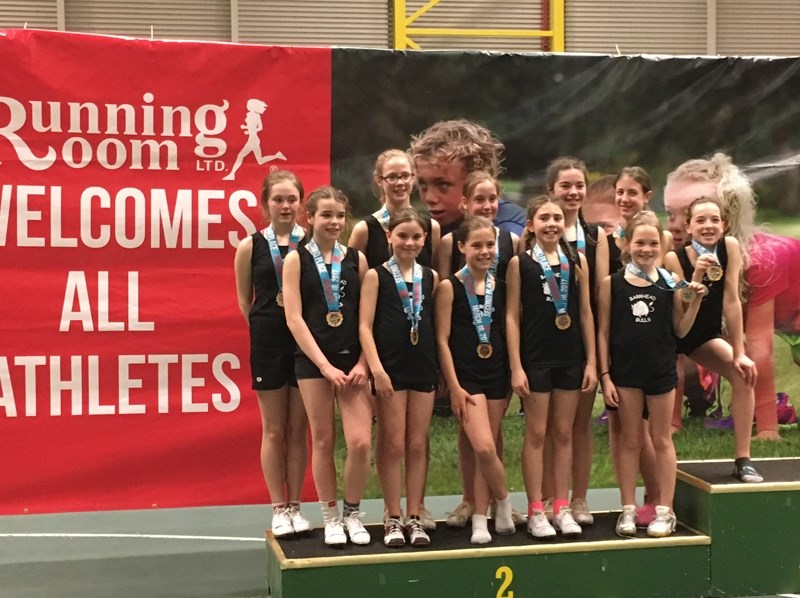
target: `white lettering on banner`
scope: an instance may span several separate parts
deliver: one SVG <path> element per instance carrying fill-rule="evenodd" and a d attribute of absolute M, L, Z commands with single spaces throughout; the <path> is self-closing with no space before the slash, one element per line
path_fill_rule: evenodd
<path fill-rule="evenodd" d="M 0 355 L 0 417 L 75 416 L 165 414 L 177 411 L 181 413 L 207 413 L 210 405 L 216 412 L 227 413 L 235 411 L 241 403 L 241 391 L 227 372 L 241 369 L 240 359 L 234 353 L 221 353 L 212 357 L 207 354 L 180 354 L 122 355 L 117 356 L 116 398 L 104 389 L 104 403 L 100 402 L 101 375 L 99 355 L 77 356 L 15 356 L 11 367 L 11 357 Z M 38 412 L 36 403 L 37 375 L 49 378 L 49 399 L 46 413 Z M 158 380 L 157 389 L 150 385 L 145 388 L 143 382 L 145 375 L 151 376 L 155 364 Z M 198 370 L 202 367 L 206 372 L 210 361 L 211 378 L 200 376 Z M 24 400 L 18 405 L 14 390 L 15 384 Z M 170 388 L 169 383 L 171 375 L 181 383 Z"/>
<path fill-rule="evenodd" d="M 223 99 L 220 104 L 203 104 L 193 113 L 187 106 L 153 106 L 155 97 L 150 91 L 142 95 L 143 104 L 138 107 L 130 104 L 105 104 L 47 101 L 30 100 L 25 103 L 10 97 L 0 96 L 0 105 L 8 109 L 8 121 L 0 124 L 0 135 L 10 142 L 20 161 L 29 169 L 39 171 L 51 168 L 59 155 L 68 167 L 78 169 L 88 166 L 93 159 L 104 169 L 116 170 L 126 166 L 132 170 L 179 170 L 178 145 L 171 139 L 154 140 L 146 137 L 172 138 L 176 137 L 194 137 L 194 154 L 207 162 L 224 155 L 227 149 L 226 141 L 216 137 L 226 129 L 229 102 Z M 36 155 L 29 144 L 19 133 L 28 121 L 36 133 L 67 133 L 74 135 L 65 140 L 59 149 L 49 144 L 43 155 Z"/>
<path fill-rule="evenodd" d="M 97 331 L 103 332 L 130 331 L 152 331 L 156 328 L 154 322 L 141 321 L 139 314 L 139 273 L 135 271 L 127 272 L 127 322 L 110 320 L 110 294 L 109 271 L 98 271 L 97 276 L 97 316 L 98 322 Z M 68 274 L 59 327 L 59 332 L 66 332 L 70 330 L 71 322 L 80 322 L 84 331 L 95 331 L 85 271 L 70 271 Z M 74 309 L 76 298 L 78 303 L 78 308 Z"/>
<path fill-rule="evenodd" d="M 46 187 L 39 185 L 3 185 L 0 197 L 0 247 L 8 245 L 8 227 L 15 226 L 17 234 L 16 247 L 85 247 L 99 250 L 112 244 L 125 249 L 151 248 L 184 249 L 226 249 L 226 245 L 235 248 L 241 239 L 257 231 L 255 223 L 243 212 L 242 205 L 252 208 L 258 206 L 258 198 L 249 190 L 236 190 L 227 195 L 225 191 L 217 189 L 179 189 L 173 192 L 158 188 L 145 191 L 129 186 L 113 193 L 102 187 L 88 187 L 80 193 L 80 209 L 63 213 L 62 204 L 64 200 L 61 186 Z M 74 228 L 79 230 L 79 238 L 67 236 L 63 231 L 70 228 L 63 220 L 67 216 L 78 221 Z M 223 217 L 226 209 L 238 227 L 231 229 Z"/>

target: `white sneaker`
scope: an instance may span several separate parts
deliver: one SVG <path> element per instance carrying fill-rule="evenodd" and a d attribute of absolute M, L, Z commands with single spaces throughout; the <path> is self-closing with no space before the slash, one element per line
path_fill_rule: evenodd
<path fill-rule="evenodd" d="M 344 531 L 344 528 L 339 518 L 337 517 L 331 519 L 325 523 L 324 532 L 325 540 L 325 544 L 331 546 L 344 546 L 347 542 L 347 537 Z"/>
<path fill-rule="evenodd" d="M 405 539 L 402 522 L 396 518 L 387 518 L 384 523 L 384 544 L 388 547 L 400 547 L 405 545 Z"/>
<path fill-rule="evenodd" d="M 666 537 L 672 534 L 676 526 L 676 518 L 675 514 L 671 512 L 669 507 L 658 505 L 656 508 L 656 517 L 648 526 L 647 530 L 649 537 Z"/>
<path fill-rule="evenodd" d="M 589 507 L 587 500 L 584 498 L 573 498 L 570 504 L 570 507 L 573 517 L 578 524 L 582 526 L 586 525 L 587 526 L 593 525 L 594 519 Z"/>
<path fill-rule="evenodd" d="M 624 505 L 622 512 L 619 516 L 616 526 L 616 534 L 623 537 L 632 537 L 636 536 L 636 514 L 637 510 L 636 505 Z"/>
<path fill-rule="evenodd" d="M 365 528 L 360 519 L 364 516 L 364 512 L 355 511 L 343 518 L 343 520 L 350 540 L 353 544 L 362 545 L 366 545 L 370 543 L 371 537 L 369 533 Z"/>
<path fill-rule="evenodd" d="M 582 530 L 580 525 L 575 521 L 570 508 L 564 506 L 557 515 L 554 516 L 553 527 L 564 536 L 569 538 L 581 536 Z"/>
<path fill-rule="evenodd" d="M 533 514 L 527 518 L 527 524 L 528 532 L 534 537 L 540 539 L 552 539 L 557 535 L 555 530 L 548 520 L 544 512 L 536 510 Z"/>
<path fill-rule="evenodd" d="M 294 533 L 288 507 L 278 507 L 273 509 L 271 527 L 272 532 L 275 537 L 284 537 Z"/>
<path fill-rule="evenodd" d="M 436 522 L 433 518 L 432 514 L 428 511 L 424 504 L 419 508 L 419 519 L 422 526 L 426 531 L 436 531 Z"/>
<path fill-rule="evenodd" d="M 310 531 L 312 528 L 310 521 L 304 516 L 300 510 L 300 505 L 296 504 L 291 504 L 287 509 L 290 519 L 292 527 L 295 533 L 304 533 Z"/>
<path fill-rule="evenodd" d="M 410 546 L 423 547 L 430 545 L 430 538 L 418 518 L 408 518 L 406 521 L 406 525 L 405 530 L 408 536 Z"/>

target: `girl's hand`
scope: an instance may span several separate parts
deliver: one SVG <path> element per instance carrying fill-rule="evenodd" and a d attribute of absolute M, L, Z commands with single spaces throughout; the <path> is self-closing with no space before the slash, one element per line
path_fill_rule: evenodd
<path fill-rule="evenodd" d="M 614 407 L 619 407 L 619 397 L 616 388 L 608 374 L 601 377 L 601 382 L 603 393 L 603 399 L 605 404 Z"/>
<path fill-rule="evenodd" d="M 467 404 L 477 405 L 468 392 L 461 387 L 457 387 L 450 392 L 451 408 L 455 416 L 462 424 L 468 422 L 468 413 Z"/>
<path fill-rule="evenodd" d="M 388 399 L 392 396 L 394 392 L 391 380 L 387 373 L 383 370 L 378 372 L 373 372 L 373 380 L 376 393 L 379 397 Z"/>
<path fill-rule="evenodd" d="M 324 377 L 334 386 L 335 390 L 341 390 L 345 388 L 348 382 L 348 376 L 342 371 L 328 363 L 320 369 L 320 370 Z"/>
<path fill-rule="evenodd" d="M 368 381 L 369 374 L 368 369 L 362 359 L 352 368 L 346 378 L 346 385 L 351 386 L 360 386 L 365 385 Z"/>
<path fill-rule="evenodd" d="M 748 385 L 753 386 L 755 385 L 757 377 L 757 369 L 755 363 L 746 355 L 743 354 L 735 358 L 734 356 L 733 365 L 737 372 L 741 375 Z"/>
<path fill-rule="evenodd" d="M 709 292 L 708 287 L 700 282 L 694 281 L 694 280 L 689 283 L 688 288 L 692 289 L 696 292 L 696 296 L 692 303 L 695 303 L 701 301 L 703 297 L 707 296 Z"/>
<path fill-rule="evenodd" d="M 596 367 L 590 366 L 585 366 L 581 391 L 586 392 L 591 391 L 596 385 L 598 381 L 596 371 Z"/>
<path fill-rule="evenodd" d="M 531 394 L 529 387 L 527 376 L 522 368 L 512 370 L 512 377 L 511 381 L 512 385 L 512 390 L 521 398 L 525 398 Z"/>
<path fill-rule="evenodd" d="M 706 273 L 711 265 L 718 264 L 718 260 L 710 252 L 697 257 L 695 268 L 692 278 L 693 281 L 700 282 L 702 281 Z"/>

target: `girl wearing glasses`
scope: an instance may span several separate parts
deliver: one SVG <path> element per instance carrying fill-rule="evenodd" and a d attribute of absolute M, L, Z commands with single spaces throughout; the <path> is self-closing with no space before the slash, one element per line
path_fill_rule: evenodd
<path fill-rule="evenodd" d="M 373 182 L 377 189 L 381 206 L 378 210 L 356 224 L 349 239 L 348 245 L 364 253 L 370 268 L 381 265 L 390 258 L 391 252 L 387 236 L 389 219 L 393 214 L 402 209 L 411 207 L 410 200 L 415 178 L 410 157 L 405 151 L 398 149 L 389 149 L 380 154 L 376 161 L 373 173 Z M 426 237 L 425 244 L 417 260 L 420 265 L 432 267 L 432 257 L 437 250 L 441 234 L 439 224 L 424 215 Z"/>

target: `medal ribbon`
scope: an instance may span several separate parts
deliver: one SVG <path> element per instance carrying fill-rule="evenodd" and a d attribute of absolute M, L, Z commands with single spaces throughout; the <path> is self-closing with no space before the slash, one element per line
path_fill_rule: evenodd
<path fill-rule="evenodd" d="M 558 315 L 566 314 L 567 312 L 570 273 L 569 262 L 567 257 L 559 246 L 557 250 L 560 262 L 560 272 L 561 278 L 559 286 L 555 279 L 555 275 L 544 253 L 537 243 L 533 247 L 532 251 L 543 272 L 546 281 L 549 286 L 552 299 Z"/>
<path fill-rule="evenodd" d="M 316 266 L 320 279 L 328 310 L 329 313 L 339 311 L 340 306 L 339 302 L 340 296 L 341 270 L 341 263 L 342 253 L 338 242 L 334 244 L 331 262 L 331 272 L 329 276 L 326 265 L 316 242 L 312 239 L 308 243 L 306 247 L 311 254 Z"/>
<path fill-rule="evenodd" d="M 493 259 L 492 263 L 489 269 L 489 273 L 494 277 L 496 277 L 499 263 L 499 254 L 500 250 L 499 243 L 499 236 L 500 230 L 498 227 L 494 227 L 495 231 L 495 255 Z"/>
<path fill-rule="evenodd" d="M 576 237 L 577 249 L 578 253 L 585 255 L 586 253 L 586 246 L 585 233 L 583 228 L 579 220 L 576 223 Z"/>
<path fill-rule="evenodd" d="M 282 273 L 284 260 L 280 253 L 279 247 L 273 226 L 271 225 L 262 231 L 262 234 L 267 240 L 272 260 L 276 274 L 277 283 L 279 292 L 282 291 Z M 289 251 L 296 250 L 300 240 L 306 232 L 296 222 L 289 237 Z"/>
<path fill-rule="evenodd" d="M 657 270 L 669 288 L 665 290 L 670 290 L 674 291 L 689 286 L 688 281 L 682 281 L 676 282 L 668 271 L 662 267 L 658 267 Z M 631 262 L 626 265 L 626 270 L 632 274 L 642 279 L 659 288 L 663 288 L 658 285 L 656 281 L 650 279 L 648 275 Z"/>
<path fill-rule="evenodd" d="M 384 230 L 388 230 L 388 226 L 391 215 L 387 207 L 384 205 L 381 210 L 375 212 L 373 215 L 378 221 L 381 225 Z"/>
<path fill-rule="evenodd" d="M 616 228 L 614 231 L 613 236 L 617 238 L 621 238 L 624 239 L 625 237 L 625 230 L 622 226 L 621 224 L 617 224 Z"/>
<path fill-rule="evenodd" d="M 475 290 L 475 286 L 474 281 L 469 271 L 468 267 L 465 266 L 460 272 L 463 282 L 472 317 L 473 322 L 480 344 L 490 344 L 490 334 L 492 319 L 492 310 L 494 286 L 494 276 L 487 271 L 485 282 L 485 295 L 484 304 L 482 310 L 479 304 Z"/>
<path fill-rule="evenodd" d="M 417 330 L 421 318 L 422 300 L 422 267 L 414 261 L 412 280 L 412 294 L 409 296 L 408 288 L 393 255 L 386 263 L 394 279 L 403 309 L 411 323 L 411 330 Z"/>
<path fill-rule="evenodd" d="M 716 260 L 719 265 L 719 260 L 717 256 L 717 245 L 715 244 L 714 248 L 710 250 L 705 247 L 696 241 L 692 239 L 691 244 L 692 247 L 699 256 L 706 254 L 711 254 Z"/>

